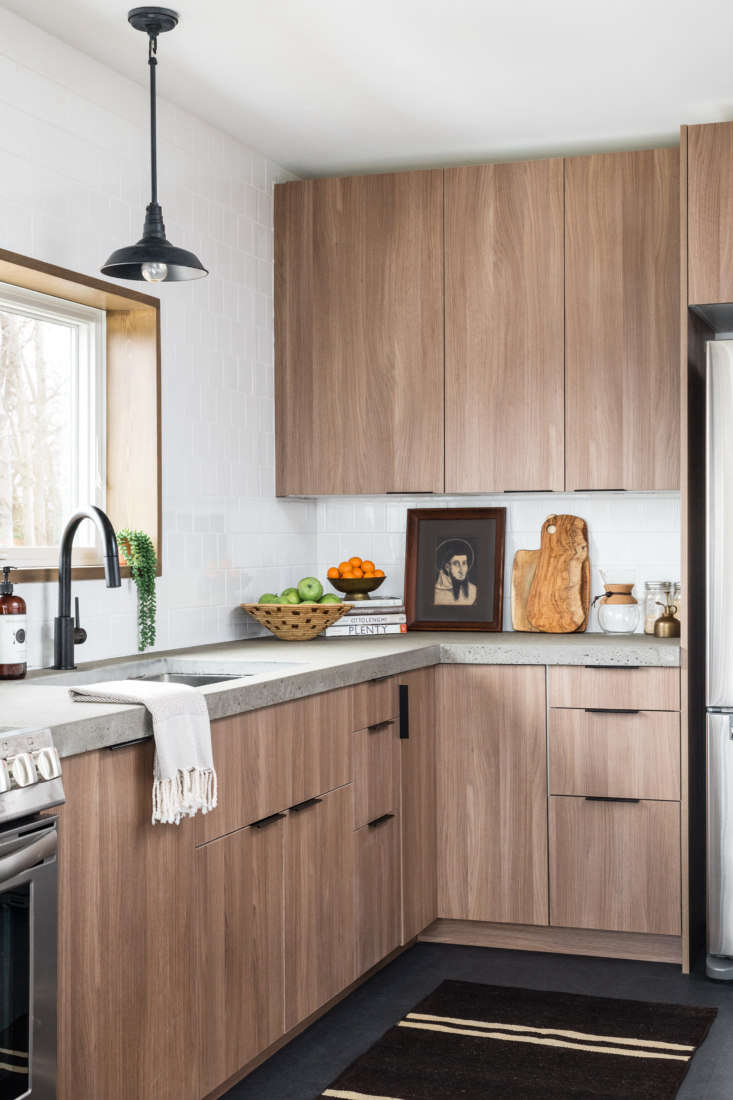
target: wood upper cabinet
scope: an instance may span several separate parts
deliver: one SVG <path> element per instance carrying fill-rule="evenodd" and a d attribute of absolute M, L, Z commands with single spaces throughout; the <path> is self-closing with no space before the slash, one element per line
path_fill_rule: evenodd
<path fill-rule="evenodd" d="M 566 364 L 565 371 L 566 488 L 572 489 L 678 490 L 680 482 L 679 399 L 680 265 L 679 150 L 672 148 L 571 158 L 565 161 Z"/>
<path fill-rule="evenodd" d="M 733 123 L 725 122 L 689 127 L 687 131 L 688 214 L 688 300 L 690 304 L 733 303 Z"/>
<path fill-rule="evenodd" d="M 198 1015 L 202 1032 L 198 1054 L 201 1076 L 200 1096 L 206 1095 L 284 1034 L 283 883 L 285 817 L 278 818 L 260 827 L 246 827 L 201 847 L 196 851 L 196 872 L 202 898 L 196 916 L 196 973 L 198 977 Z"/>
<path fill-rule="evenodd" d="M 546 699 L 544 666 L 469 666 L 438 667 L 437 673 L 438 754 L 437 759 L 438 843 L 438 917 L 527 924 L 548 924 Z"/>
<path fill-rule="evenodd" d="M 435 669 L 429 668 L 404 674 L 399 678 L 402 691 L 402 706 L 405 710 L 403 732 L 409 735 L 399 740 L 401 753 L 402 879 L 402 944 L 407 943 L 427 927 L 437 916 L 437 829 L 436 806 L 436 710 Z"/>
<path fill-rule="evenodd" d="M 445 170 L 445 308 L 446 492 L 564 489 L 563 417 L 564 329 L 563 304 L 563 160 L 552 159 L 518 163 L 455 168 Z"/>
<path fill-rule="evenodd" d="M 443 491 L 443 172 L 438 170 L 283 183 L 275 191 L 275 331 L 276 479 L 278 495 Z"/>

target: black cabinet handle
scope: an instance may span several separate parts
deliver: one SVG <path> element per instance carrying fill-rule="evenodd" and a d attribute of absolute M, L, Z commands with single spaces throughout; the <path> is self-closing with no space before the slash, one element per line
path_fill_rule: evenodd
<path fill-rule="evenodd" d="M 642 801 L 638 798 L 610 797 L 606 796 L 585 796 L 586 801 L 598 802 L 621 803 L 636 804 Z"/>
<path fill-rule="evenodd" d="M 371 829 L 376 828 L 385 823 L 391 819 L 395 817 L 394 813 L 387 813 L 379 817 L 368 823 L 367 827 Z"/>
<path fill-rule="evenodd" d="M 151 739 L 152 735 L 143 735 L 143 737 L 138 739 L 134 739 L 107 746 L 107 751 L 114 751 L 123 750 L 136 745 L 140 745 Z"/>
<path fill-rule="evenodd" d="M 369 733 L 375 733 L 380 731 L 394 724 L 395 719 L 390 719 L 371 725 L 366 728 Z"/>
<path fill-rule="evenodd" d="M 294 813 L 298 813 L 318 804 L 322 802 L 323 798 L 314 797 L 294 805 L 289 808 L 289 812 Z"/>
<path fill-rule="evenodd" d="M 285 818 L 286 814 L 283 812 L 279 812 L 252 823 L 250 828 L 263 829 L 270 825 Z"/>
<path fill-rule="evenodd" d="M 400 724 L 399 737 L 404 740 L 409 739 L 409 686 L 402 683 L 399 687 L 399 716 Z"/>
<path fill-rule="evenodd" d="M 386 676 L 375 677 L 370 679 L 367 683 L 372 684 L 379 684 L 387 681 L 392 678 L 391 675 L 384 675 Z"/>
<path fill-rule="evenodd" d="M 641 666 L 613 665 L 584 665 L 586 669 L 616 670 L 621 671 L 636 671 L 640 670 Z"/>
<path fill-rule="evenodd" d="M 585 713 L 605 715 L 637 715 L 642 712 L 638 709 L 614 708 L 585 708 Z"/>

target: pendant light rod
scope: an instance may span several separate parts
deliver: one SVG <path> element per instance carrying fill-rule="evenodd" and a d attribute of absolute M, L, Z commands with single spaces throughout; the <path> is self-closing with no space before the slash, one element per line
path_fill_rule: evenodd
<path fill-rule="evenodd" d="M 148 60 L 150 79 L 150 133 L 151 155 L 151 202 L 157 205 L 157 121 L 156 98 L 157 36 L 151 34 L 149 40 L 149 56 Z"/>

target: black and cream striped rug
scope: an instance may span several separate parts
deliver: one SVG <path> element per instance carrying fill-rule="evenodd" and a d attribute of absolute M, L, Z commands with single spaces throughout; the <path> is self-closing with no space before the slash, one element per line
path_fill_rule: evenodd
<path fill-rule="evenodd" d="M 675 1097 L 695 1052 L 705 1038 L 718 1010 L 713 1008 L 604 998 L 450 981 L 445 981 L 353 1064 L 320 1096 L 337 1100 L 467 1100 L 577 1097 L 634 1100 L 665 1100 Z"/>

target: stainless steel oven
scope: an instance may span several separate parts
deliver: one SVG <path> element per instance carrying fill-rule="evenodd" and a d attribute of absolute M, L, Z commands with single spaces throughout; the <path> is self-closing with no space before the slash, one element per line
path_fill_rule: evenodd
<path fill-rule="evenodd" d="M 56 1100 L 57 947 L 57 816 L 38 812 L 64 801 L 60 764 L 47 731 L 4 731 L 0 735 L 0 1100 Z"/>

